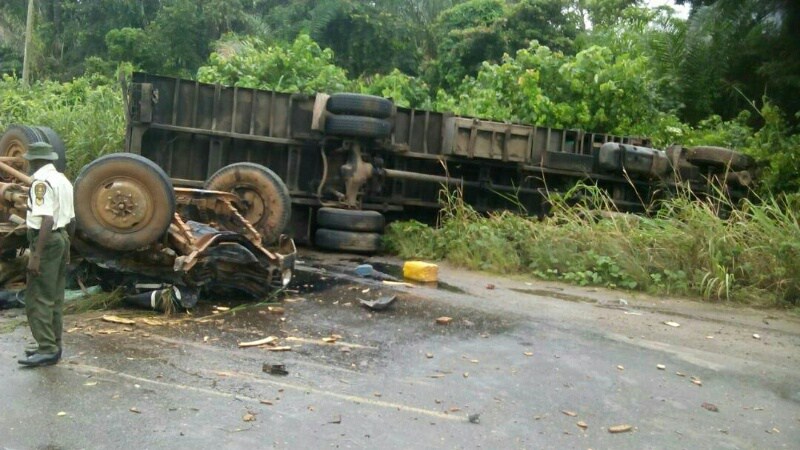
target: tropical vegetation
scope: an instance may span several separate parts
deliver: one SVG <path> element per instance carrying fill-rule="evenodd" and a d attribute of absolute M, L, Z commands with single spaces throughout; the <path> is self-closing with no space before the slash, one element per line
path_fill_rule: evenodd
<path fill-rule="evenodd" d="M 460 264 L 500 271 L 512 269 L 560 280 L 703 295 L 709 298 L 771 298 L 776 303 L 797 302 L 797 225 L 795 196 L 800 190 L 800 36 L 800 3 L 783 0 L 677 0 L 689 13 L 683 17 L 670 7 L 648 8 L 643 0 L 390 0 L 375 2 L 348 0 L 107 0 L 99 3 L 76 0 L 34 0 L 35 24 L 29 53 L 32 83 L 20 80 L 28 0 L 9 0 L 0 4 L 0 128 L 18 122 L 48 125 L 63 135 L 70 148 L 69 172 L 73 174 L 91 158 L 123 147 L 124 110 L 119 80 L 134 70 L 228 84 L 293 92 L 357 91 L 390 97 L 400 105 L 434 109 L 501 120 L 651 137 L 657 145 L 719 145 L 743 151 L 759 160 L 758 199 L 723 222 L 713 214 L 726 200 L 721 196 L 714 205 L 691 202 L 689 194 L 663 207 L 655 217 L 636 221 L 591 220 L 566 208 L 556 210 L 553 218 L 538 222 L 508 214 L 479 216 L 448 194 L 443 197 L 444 211 L 437 228 L 408 222 L 395 225 L 389 239 L 391 248 L 403 255 L 450 259 Z M 431 241 L 399 242 L 402 235 L 427 236 Z M 502 263 L 490 255 L 498 249 L 512 257 Z M 678 246 L 658 239 L 677 236 L 685 237 Z M 453 236 L 480 237 L 460 244 Z M 550 254 L 534 250 L 547 241 Z M 608 206 L 600 201 L 589 208 Z"/>

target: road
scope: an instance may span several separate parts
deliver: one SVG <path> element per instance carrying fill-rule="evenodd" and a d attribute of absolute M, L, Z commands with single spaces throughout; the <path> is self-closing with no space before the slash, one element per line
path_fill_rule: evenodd
<path fill-rule="evenodd" d="M 760 311 L 600 289 L 578 287 L 477 273 L 441 266 L 439 287 L 395 287 L 348 274 L 363 258 L 306 252 L 292 291 L 285 296 L 282 315 L 275 304 L 244 304 L 221 297 L 191 313 L 168 317 L 124 308 L 112 313 L 136 320 L 135 326 L 107 323 L 98 311 L 66 318 L 65 357 L 58 366 L 22 370 L 15 362 L 30 336 L 26 326 L 17 326 L 22 311 L 6 311 L 0 317 L 0 346 L 3 410 L 0 416 L 0 449 L 145 448 L 149 449 L 244 448 L 498 448 L 531 449 L 798 448 L 800 441 L 800 376 L 798 372 L 799 318 L 781 311 Z M 358 298 L 373 299 L 383 295 L 399 296 L 390 311 L 372 312 L 358 305 Z M 290 351 L 270 351 L 270 347 L 239 348 L 237 344 L 276 335 L 278 347 L 291 347 Z M 397 271 L 397 260 L 374 258 L 367 261 L 388 272 Z M 273 375 L 262 371 L 264 365 L 283 364 L 289 375 Z M 630 425 L 630 432 L 610 433 L 609 426 Z M 447 326 L 435 323 L 443 315 L 453 319 Z"/>

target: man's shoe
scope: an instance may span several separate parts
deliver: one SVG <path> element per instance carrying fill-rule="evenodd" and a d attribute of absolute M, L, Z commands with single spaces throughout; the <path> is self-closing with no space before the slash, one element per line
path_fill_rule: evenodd
<path fill-rule="evenodd" d="M 52 365 L 57 363 L 59 359 L 59 353 L 49 354 L 43 354 L 37 353 L 27 358 L 18 360 L 18 363 L 24 366 L 33 367 Z"/>
<path fill-rule="evenodd" d="M 37 353 L 38 353 L 38 346 L 36 347 L 32 347 L 26 348 L 24 352 L 26 357 L 30 357 Z M 60 347 L 57 353 L 56 353 L 59 360 L 61 359 L 62 354 L 62 350 Z"/>

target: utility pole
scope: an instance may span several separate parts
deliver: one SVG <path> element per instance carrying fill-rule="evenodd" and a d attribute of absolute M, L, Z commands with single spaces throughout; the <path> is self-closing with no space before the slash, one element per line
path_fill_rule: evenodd
<path fill-rule="evenodd" d="M 24 46 L 23 67 L 22 77 L 25 84 L 29 84 L 30 78 L 30 66 L 32 38 L 34 21 L 34 0 L 29 0 L 28 5 L 27 17 L 26 21 L 25 42 Z"/>

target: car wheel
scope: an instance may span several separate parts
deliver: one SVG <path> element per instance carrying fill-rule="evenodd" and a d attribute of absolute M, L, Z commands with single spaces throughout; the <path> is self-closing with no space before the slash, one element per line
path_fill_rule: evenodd
<path fill-rule="evenodd" d="M 288 188 L 275 172 L 259 164 L 243 162 L 229 165 L 222 168 L 212 175 L 205 183 L 205 189 L 234 193 L 239 197 L 244 207 L 242 214 L 253 226 L 260 233 L 265 244 L 273 244 L 288 225 L 291 213 L 291 199 Z"/>
<path fill-rule="evenodd" d="M 327 102 L 327 110 L 332 113 L 337 114 L 360 116 L 365 116 L 383 119 L 390 117 L 393 109 L 393 104 L 390 100 L 380 97 L 371 95 L 348 93 L 339 93 L 331 95 Z"/>
<path fill-rule="evenodd" d="M 139 155 L 126 153 L 114 153 L 97 159 L 84 167 L 76 179 L 74 192 L 77 227 L 87 238 L 107 249 L 122 251 L 138 249 L 156 242 L 164 235 L 173 219 L 176 206 L 175 196 L 170 179 L 157 164 Z"/>
<path fill-rule="evenodd" d="M 315 245 L 323 249 L 350 252 L 359 253 L 374 253 L 381 250 L 382 242 L 382 236 L 377 233 L 372 233 L 335 230 L 320 228 L 315 232 Z"/>
<path fill-rule="evenodd" d="M 57 170 L 63 173 L 66 169 L 66 147 L 60 136 L 52 128 L 41 126 L 37 126 L 36 128 L 44 137 L 49 144 L 53 147 L 53 151 L 57 153 L 59 158 L 54 164 Z"/>
<path fill-rule="evenodd" d="M 26 153 L 30 145 L 37 142 L 45 142 L 45 138 L 39 131 L 32 127 L 19 125 L 10 125 L 0 139 L 0 156 L 7 157 L 20 157 Z M 28 164 L 27 160 L 20 160 L 20 162 L 11 164 L 11 166 L 25 173 L 28 171 Z M 7 181 L 11 181 L 14 179 L 0 173 L 0 179 Z"/>
<path fill-rule="evenodd" d="M 352 210 L 336 208 L 324 207 L 317 210 L 317 223 L 320 227 L 330 229 L 346 231 L 377 232 L 382 234 L 385 224 L 384 215 L 377 211 L 361 210 Z"/>
<path fill-rule="evenodd" d="M 325 132 L 330 135 L 339 136 L 369 138 L 381 138 L 388 137 L 391 132 L 391 124 L 386 120 L 368 117 L 346 115 L 328 116 L 325 122 Z"/>

